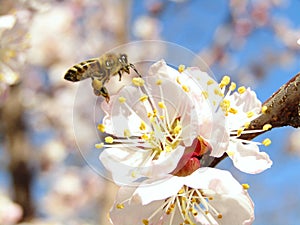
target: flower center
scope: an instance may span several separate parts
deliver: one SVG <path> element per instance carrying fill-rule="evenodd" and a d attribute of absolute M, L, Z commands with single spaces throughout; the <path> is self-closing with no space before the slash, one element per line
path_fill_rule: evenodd
<path fill-rule="evenodd" d="M 205 191 L 187 187 L 188 186 L 183 186 L 176 196 L 171 197 L 165 200 L 163 204 L 151 215 L 147 218 L 143 219 L 142 223 L 145 225 L 152 224 L 158 221 L 153 221 L 154 217 L 159 218 L 161 217 L 156 214 L 163 212 L 163 216 L 164 220 L 170 222 L 167 224 L 173 224 L 175 216 L 175 214 L 179 213 L 182 220 L 182 224 L 191 224 L 195 225 L 199 223 L 199 221 L 204 222 L 211 224 L 215 224 L 216 220 L 222 219 L 222 214 L 217 211 L 210 203 L 214 199 L 212 195 Z"/>

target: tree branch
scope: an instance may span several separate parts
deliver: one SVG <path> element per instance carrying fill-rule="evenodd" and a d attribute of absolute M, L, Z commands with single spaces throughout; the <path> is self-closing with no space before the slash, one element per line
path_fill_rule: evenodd
<path fill-rule="evenodd" d="M 271 124 L 272 128 L 268 130 L 269 131 L 273 128 L 277 127 L 290 126 L 296 128 L 300 127 L 300 72 L 298 74 L 281 87 L 268 99 L 262 105 L 267 107 L 266 112 L 262 114 L 257 118 L 251 122 L 249 128 L 246 130 L 261 130 L 265 124 Z M 250 140 L 267 131 L 263 131 L 264 132 L 259 132 L 243 134 L 240 137 L 241 139 Z M 226 152 L 222 157 L 214 159 L 210 166 L 213 167 L 217 165 L 222 160 L 227 157 Z"/>

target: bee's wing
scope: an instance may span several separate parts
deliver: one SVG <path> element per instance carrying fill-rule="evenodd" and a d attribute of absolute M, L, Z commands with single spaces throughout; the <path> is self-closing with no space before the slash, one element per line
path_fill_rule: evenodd
<path fill-rule="evenodd" d="M 91 77 L 103 77 L 101 76 L 105 75 L 105 70 L 102 69 L 100 65 L 99 60 L 98 58 L 94 58 L 77 64 L 70 68 L 66 73 L 64 77 L 64 79 L 74 82 L 75 82 Z"/>

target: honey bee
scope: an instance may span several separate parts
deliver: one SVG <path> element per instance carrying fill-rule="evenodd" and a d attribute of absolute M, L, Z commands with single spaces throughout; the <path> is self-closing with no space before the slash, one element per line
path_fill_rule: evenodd
<path fill-rule="evenodd" d="M 130 75 L 130 67 L 141 77 L 141 76 L 133 64 L 128 63 L 128 58 L 126 54 L 119 54 L 119 55 L 112 53 L 107 53 L 102 56 L 78 63 L 69 69 L 64 76 L 64 79 L 74 82 L 80 81 L 88 78 L 92 78 L 92 86 L 94 90 L 94 94 L 98 96 L 103 96 L 108 104 L 109 100 L 110 102 L 110 97 L 108 91 L 104 85 L 109 81 L 112 76 L 119 75 L 119 81 L 121 81 L 122 75 L 125 72 Z"/>

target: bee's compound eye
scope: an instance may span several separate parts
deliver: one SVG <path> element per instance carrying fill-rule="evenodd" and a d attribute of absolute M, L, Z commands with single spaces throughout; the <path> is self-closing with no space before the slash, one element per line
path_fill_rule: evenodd
<path fill-rule="evenodd" d="M 120 61 L 122 64 L 126 64 L 127 66 L 128 62 L 127 55 L 125 54 L 121 54 L 120 57 Z"/>

